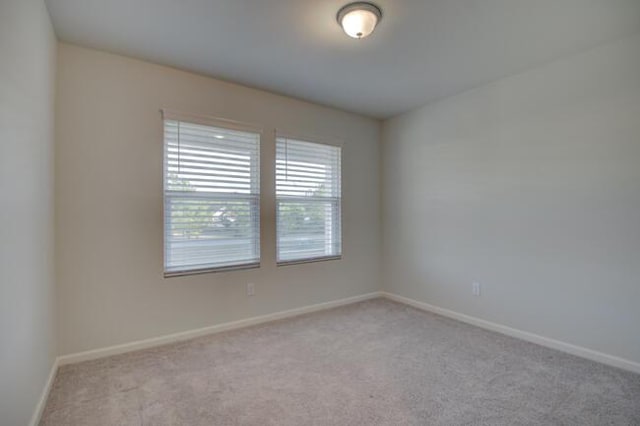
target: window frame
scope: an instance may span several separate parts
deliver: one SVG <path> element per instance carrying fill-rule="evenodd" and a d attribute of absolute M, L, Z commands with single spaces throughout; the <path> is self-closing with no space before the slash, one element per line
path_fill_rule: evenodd
<path fill-rule="evenodd" d="M 166 278 L 232 271 L 256 269 L 261 267 L 262 259 L 262 167 L 262 154 L 263 128 L 257 125 L 216 117 L 186 113 L 164 108 L 161 111 L 163 166 L 162 184 L 163 214 L 162 220 L 163 228 L 163 276 Z M 228 130 L 253 133 L 258 135 L 257 148 L 257 194 L 232 194 L 227 196 L 232 199 L 244 199 L 256 205 L 257 221 L 256 237 L 257 261 L 230 265 L 176 270 L 167 270 L 167 224 L 165 220 L 167 209 L 167 201 L 172 197 L 167 197 L 167 180 L 168 166 L 167 145 L 165 137 L 165 121 L 174 121 L 192 124 L 215 127 Z M 224 198 L 225 196 L 218 195 L 209 198 Z"/>
<path fill-rule="evenodd" d="M 275 251 L 276 265 L 277 267 L 338 260 L 342 260 L 344 255 L 343 220 L 344 214 L 343 200 L 343 155 L 344 145 L 343 141 L 336 139 L 330 139 L 312 136 L 289 133 L 280 131 L 276 129 L 274 140 L 274 172 L 273 176 L 274 182 L 275 231 L 276 253 Z M 277 163 L 278 159 L 277 148 L 279 139 L 287 139 L 314 144 L 330 146 L 339 149 L 339 165 L 338 169 L 340 182 L 338 198 L 334 200 L 337 202 L 337 211 L 333 210 L 334 218 L 338 220 L 339 228 L 336 236 L 339 240 L 340 253 L 332 255 L 317 256 L 297 259 L 283 260 L 279 260 L 280 244 L 278 233 L 279 213 L 279 197 L 277 193 Z M 302 202 L 315 201 L 324 201 L 331 200 L 331 197 L 300 197 L 290 196 L 290 200 L 298 200 Z"/>

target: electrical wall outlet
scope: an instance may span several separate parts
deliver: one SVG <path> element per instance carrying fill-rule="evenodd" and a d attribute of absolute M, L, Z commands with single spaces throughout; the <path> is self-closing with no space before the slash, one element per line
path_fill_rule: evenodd
<path fill-rule="evenodd" d="M 479 282 L 473 282 L 472 285 L 472 294 L 475 296 L 480 296 L 481 292 L 481 286 Z"/>
<path fill-rule="evenodd" d="M 255 287 L 254 283 L 248 283 L 247 286 L 247 295 L 249 296 L 253 296 L 255 293 Z"/>

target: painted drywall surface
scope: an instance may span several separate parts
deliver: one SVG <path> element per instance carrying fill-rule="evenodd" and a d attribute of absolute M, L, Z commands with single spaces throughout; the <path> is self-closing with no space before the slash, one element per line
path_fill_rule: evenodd
<path fill-rule="evenodd" d="M 380 290 L 379 133 L 380 123 L 374 120 L 157 65 L 61 43 L 59 47 L 56 137 L 56 237 L 60 340 L 61 355 L 149 338 Z M 163 279 L 162 170 L 163 154 L 161 107 L 261 125 L 264 130 L 262 141 L 262 268 L 254 270 L 219 273 Z M 274 185 L 275 128 L 291 134 L 343 140 L 343 260 L 282 267 L 275 267 Z M 246 283 L 255 283 L 255 296 L 246 296 Z"/>
<path fill-rule="evenodd" d="M 383 253 L 386 290 L 455 311 L 640 362 L 640 190 L 640 36 L 634 36 L 418 109 L 383 123 Z M 472 281 L 481 282 L 481 297 L 472 296 Z"/>
<path fill-rule="evenodd" d="M 46 8 L 42 1 L 9 0 L 0 2 L 0 295 L 0 425 L 24 425 L 29 422 L 45 385 L 56 354 L 54 320 L 55 312 L 53 258 L 53 191 L 54 99 L 56 43 Z"/>

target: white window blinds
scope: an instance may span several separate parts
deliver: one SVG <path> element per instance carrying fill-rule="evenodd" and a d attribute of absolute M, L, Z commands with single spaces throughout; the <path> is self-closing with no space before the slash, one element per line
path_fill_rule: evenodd
<path fill-rule="evenodd" d="M 165 276 L 229 268 L 258 266 L 260 259 L 260 199 L 259 166 L 260 134 L 221 126 L 205 125 L 170 119 L 165 114 L 164 127 L 165 155 L 164 178 L 164 216 Z"/>
<path fill-rule="evenodd" d="M 277 262 L 283 263 L 341 257 L 341 148 L 336 146 L 314 143 L 282 137 L 276 137 L 276 184 L 277 226 Z"/>

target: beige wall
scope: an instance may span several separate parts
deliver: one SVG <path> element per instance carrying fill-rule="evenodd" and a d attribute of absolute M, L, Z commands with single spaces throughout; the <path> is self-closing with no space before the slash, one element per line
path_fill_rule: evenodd
<path fill-rule="evenodd" d="M 49 374 L 55 355 L 53 256 L 53 106 L 54 98 L 56 42 L 43 1 L 3 0 L 0 4 L 0 425 L 26 425 L 32 416 Z"/>
<path fill-rule="evenodd" d="M 383 238 L 386 290 L 455 311 L 640 362 L 640 94 L 640 36 L 636 36 L 437 102 L 383 123 Z M 471 284 L 475 279 L 483 285 L 481 297 L 472 297 Z"/>
<path fill-rule="evenodd" d="M 379 263 L 379 123 L 371 119 L 149 63 L 69 45 L 60 44 L 58 62 L 56 177 L 57 272 L 59 305 L 60 353 L 65 354 L 143 339 L 379 290 L 381 285 Z M 161 107 L 258 124 L 264 127 L 262 143 L 262 265 L 260 269 L 164 279 L 162 261 L 162 136 Z M 343 260 L 284 267 L 275 267 L 274 190 L 274 131 L 275 127 L 289 133 L 343 140 L 343 213 L 344 221 Z M 255 282 L 256 296 L 246 297 L 246 283 Z"/>

